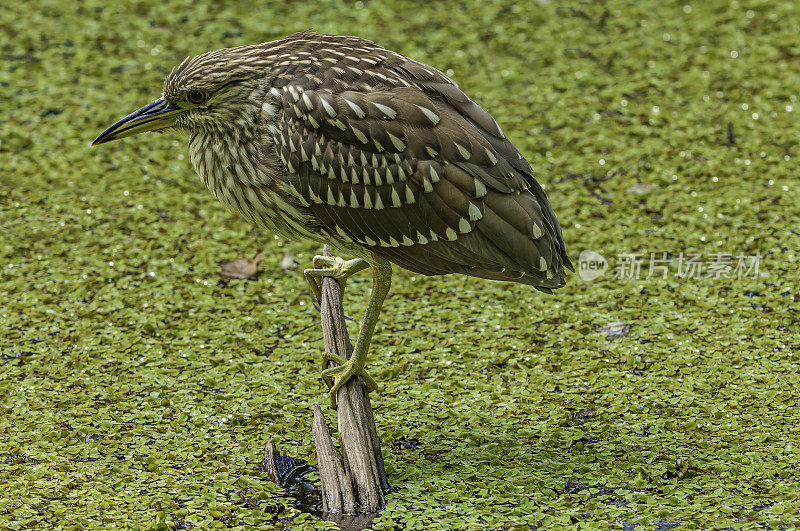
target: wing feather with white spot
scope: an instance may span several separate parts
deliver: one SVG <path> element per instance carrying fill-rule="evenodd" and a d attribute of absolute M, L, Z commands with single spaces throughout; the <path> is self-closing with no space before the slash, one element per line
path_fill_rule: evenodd
<path fill-rule="evenodd" d="M 292 187 L 317 221 L 330 233 L 370 248 L 374 252 L 411 270 L 426 274 L 461 273 L 528 283 L 544 290 L 563 285 L 563 266 L 568 264 L 558 223 L 527 162 L 505 136 L 490 115 L 467 97 L 442 73 L 359 39 L 343 44 L 322 39 L 315 53 L 321 67 L 277 78 L 272 91 L 278 108 L 276 121 L 270 130 Z"/>

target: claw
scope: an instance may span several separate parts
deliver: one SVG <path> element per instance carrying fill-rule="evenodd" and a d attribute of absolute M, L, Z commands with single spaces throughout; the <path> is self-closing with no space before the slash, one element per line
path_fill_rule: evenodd
<path fill-rule="evenodd" d="M 310 269 L 304 269 L 304 276 L 310 287 L 314 298 L 318 305 L 321 305 L 321 296 L 322 278 L 319 276 L 315 276 L 316 270 Z"/>
<path fill-rule="evenodd" d="M 346 359 L 336 354 L 326 352 L 323 356 L 323 364 L 322 379 L 330 389 L 330 393 L 331 409 L 337 409 L 337 394 L 339 389 L 352 377 L 356 375 L 361 376 L 366 386 L 368 393 L 377 390 L 377 385 L 373 378 L 368 375 L 364 369 L 363 365 L 359 366 L 354 359 Z M 337 366 L 326 368 L 329 361 L 339 364 Z"/>
<path fill-rule="evenodd" d="M 342 292 L 344 290 L 347 279 L 353 274 L 369 266 L 363 259 L 355 259 L 346 261 L 339 257 L 330 257 L 317 255 L 312 258 L 314 269 L 304 269 L 304 275 L 311 288 L 316 301 L 321 305 L 321 295 L 322 281 L 323 277 L 330 277 L 336 279 L 340 284 Z"/>
<path fill-rule="evenodd" d="M 328 362 L 334 362 L 340 366 L 346 364 L 348 360 L 337 354 L 326 352 L 324 352 L 322 358 L 321 376 L 324 382 L 329 389 L 333 388 L 334 382 L 333 378 L 327 375 L 326 372 L 329 368 Z"/>
<path fill-rule="evenodd" d="M 335 268 L 338 264 L 339 266 L 345 262 L 342 258 L 338 257 L 329 257 L 322 255 L 315 255 L 312 260 L 312 262 L 315 268 L 321 268 L 324 266 L 331 268 Z"/>

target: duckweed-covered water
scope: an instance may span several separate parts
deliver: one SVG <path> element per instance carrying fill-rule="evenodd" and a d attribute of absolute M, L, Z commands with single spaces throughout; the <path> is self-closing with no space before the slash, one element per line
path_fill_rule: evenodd
<path fill-rule="evenodd" d="M 193 173 L 182 137 L 152 134 L 89 149 L 88 142 L 109 123 L 159 96 L 162 78 L 186 56 L 213 48 L 266 41 L 300 29 L 360 35 L 442 69 L 491 113 L 536 169 L 560 218 L 570 254 L 578 266 L 605 273 L 588 282 L 573 274 L 566 288 L 549 297 L 523 286 L 460 277 L 426 278 L 398 270 L 373 346 L 368 369 L 382 386 L 374 401 L 392 491 L 387 509 L 372 522 L 375 529 L 671 528 L 734 529 L 792 528 L 800 523 L 797 482 L 800 427 L 798 377 L 800 101 L 800 15 L 792 1 L 608 2 L 284 2 L 61 2 L 38 0 L 0 10 L 0 225 L 0 527 L 11 529 L 164 529 L 334 527 L 294 507 L 282 489 L 266 481 L 258 466 L 267 439 L 294 456 L 315 460 L 310 432 L 311 404 L 328 402 L 317 372 L 322 342 L 309 292 L 293 259 L 306 268 L 317 247 L 255 232 L 216 203 Z M 220 263 L 265 252 L 256 280 L 220 281 Z M 347 313 L 356 319 L 368 298 L 369 274 L 348 282 Z"/>

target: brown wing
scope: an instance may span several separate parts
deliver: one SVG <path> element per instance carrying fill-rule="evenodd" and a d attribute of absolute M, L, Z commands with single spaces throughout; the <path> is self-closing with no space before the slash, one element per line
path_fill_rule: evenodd
<path fill-rule="evenodd" d="M 564 284 L 564 265 L 571 268 L 556 217 L 527 162 L 502 132 L 492 117 L 465 95 L 441 72 L 359 39 L 305 35 L 312 40 L 314 60 L 307 70 L 278 75 L 272 90 L 280 108 L 277 121 L 270 129 L 294 190 L 325 230 L 361 245 L 407 269 L 424 274 L 456 273 L 528 283 L 546 291 Z"/>

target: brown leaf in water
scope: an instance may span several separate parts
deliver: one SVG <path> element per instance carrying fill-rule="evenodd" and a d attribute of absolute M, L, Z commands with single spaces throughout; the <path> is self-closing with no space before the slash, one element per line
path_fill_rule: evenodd
<path fill-rule="evenodd" d="M 263 257 L 263 253 L 259 252 L 253 257 L 252 261 L 247 259 L 244 255 L 239 259 L 222 264 L 220 270 L 220 275 L 226 279 L 251 279 L 258 273 L 258 265 Z"/>

